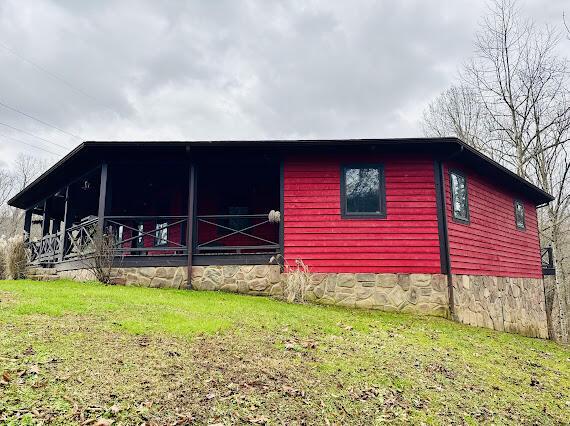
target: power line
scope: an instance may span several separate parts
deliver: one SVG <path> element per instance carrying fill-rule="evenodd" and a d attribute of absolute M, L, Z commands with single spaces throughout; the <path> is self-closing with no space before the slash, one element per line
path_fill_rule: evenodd
<path fill-rule="evenodd" d="M 57 130 L 67 135 L 81 140 L 82 138 L 76 135 L 66 131 L 56 126 L 46 122 L 31 115 L 18 109 L 6 104 L 1 101 L 0 102 L 0 106 L 4 106 L 3 107 L 23 115 L 40 123 Z"/>
<path fill-rule="evenodd" d="M 19 54 L 8 46 L 1 42 L 0 41 L 0 46 L 10 53 L 17 57 L 21 60 L 31 65 L 38 70 L 44 72 L 52 78 L 64 84 L 76 92 L 82 95 L 87 97 L 111 112 L 120 116 L 118 112 L 109 107 L 104 105 L 95 97 L 83 90 L 77 87 L 58 74 L 55 73 L 42 66 L 31 60 Z M 127 117 L 121 117 L 125 119 L 133 124 L 135 124 Z"/>
<path fill-rule="evenodd" d="M 29 132 L 10 125 L 5 123 L 0 122 L 0 125 L 7 127 L 14 130 L 19 131 L 30 136 L 34 137 L 43 141 L 61 148 L 65 150 L 69 150 L 69 147 L 64 146 L 49 140 L 41 137 Z"/>
<path fill-rule="evenodd" d="M 99 102 L 96 98 L 81 89 L 76 87 L 65 79 L 57 74 L 52 72 L 40 65 L 22 56 L 12 49 L 6 45 L 0 42 L 0 46 L 15 56 L 31 65 L 37 69 L 47 74 L 51 77 L 57 80 L 66 85 L 77 92 L 97 102 Z"/>
<path fill-rule="evenodd" d="M 60 156 L 62 155 L 44 148 L 43 147 L 28 143 L 28 142 L 9 136 L 5 134 L 0 134 L 0 137 L 3 137 L 11 139 L 17 142 L 21 143 L 39 150 L 41 150 L 53 155 Z"/>

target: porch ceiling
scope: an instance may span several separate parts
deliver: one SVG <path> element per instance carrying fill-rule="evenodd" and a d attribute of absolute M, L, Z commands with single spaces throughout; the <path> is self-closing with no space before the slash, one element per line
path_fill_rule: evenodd
<path fill-rule="evenodd" d="M 538 205 L 551 201 L 553 197 L 456 138 L 397 138 L 395 139 L 324 139 L 302 140 L 259 140 L 217 141 L 87 141 L 82 143 L 16 195 L 8 201 L 9 205 L 24 209 L 29 208 L 59 190 L 73 180 L 105 161 L 112 161 L 131 157 L 135 154 L 152 158 L 170 158 L 180 161 L 189 156 L 189 152 L 206 152 L 212 149 L 229 148 L 278 151 L 301 150 L 328 147 L 332 149 L 343 149 L 361 146 L 377 146 L 387 149 L 401 149 L 405 152 L 422 152 L 443 158 L 453 155 L 454 160 L 467 162 L 479 168 L 484 172 L 492 174 L 514 188 L 523 192 Z"/>

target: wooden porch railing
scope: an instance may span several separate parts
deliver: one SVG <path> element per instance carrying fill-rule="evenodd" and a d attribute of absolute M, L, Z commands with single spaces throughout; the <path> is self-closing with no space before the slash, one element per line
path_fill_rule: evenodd
<path fill-rule="evenodd" d="M 543 275 L 555 275 L 555 269 L 553 251 L 552 247 L 546 247 L 541 249 L 541 258 Z"/>
<path fill-rule="evenodd" d="M 61 232 L 57 232 L 57 233 L 45 235 L 41 239 L 34 241 L 29 241 L 25 243 L 25 247 L 27 255 L 28 261 L 31 264 L 46 263 L 52 263 L 58 260 L 61 250 Z"/>
<path fill-rule="evenodd" d="M 104 220 L 104 228 L 106 233 L 114 236 L 116 256 L 153 255 L 186 256 L 188 252 L 186 243 L 187 235 L 187 216 L 106 216 Z"/>
<path fill-rule="evenodd" d="M 69 260 L 74 259 L 91 254 L 94 249 L 94 241 L 98 220 L 95 216 L 89 219 L 72 226 L 66 230 L 67 245 L 66 246 L 63 258 Z"/>
<path fill-rule="evenodd" d="M 277 224 L 270 222 L 266 214 L 229 214 L 227 215 L 200 215 L 195 217 L 194 242 L 193 254 L 211 255 L 218 254 L 274 254 L 280 252 Z M 141 256 L 188 256 L 187 236 L 188 216 L 105 216 L 103 222 L 104 233 L 113 236 L 115 257 Z M 93 253 L 99 218 L 92 216 L 85 220 L 57 233 L 47 235 L 39 240 L 26 242 L 29 264 L 54 263 L 63 260 L 76 260 Z M 65 231 L 65 240 L 62 234 Z"/>
<path fill-rule="evenodd" d="M 196 254 L 214 254 L 218 253 L 231 254 L 255 253 L 262 254 L 274 254 L 279 252 L 280 248 L 276 230 L 277 224 L 270 222 L 267 214 L 229 214 L 225 215 L 199 215 L 195 217 L 197 222 L 195 231 L 196 243 L 194 250 Z"/>

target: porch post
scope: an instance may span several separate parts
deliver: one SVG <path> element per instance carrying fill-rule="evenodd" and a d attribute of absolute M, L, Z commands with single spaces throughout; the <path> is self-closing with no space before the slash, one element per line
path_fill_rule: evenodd
<path fill-rule="evenodd" d="M 63 227 L 62 232 L 60 238 L 60 245 L 59 262 L 63 261 L 64 258 L 67 251 L 69 242 L 67 236 L 67 230 L 71 225 L 72 217 L 69 204 L 70 188 L 69 186 L 66 187 L 65 196 L 64 212 L 63 223 Z"/>
<path fill-rule="evenodd" d="M 194 163 L 190 162 L 189 167 L 189 178 L 188 205 L 187 228 L 187 254 L 188 258 L 187 263 L 187 270 L 188 282 L 187 286 L 190 290 L 192 287 L 191 278 L 192 272 L 193 240 L 193 234 L 195 210 L 195 197 L 196 175 Z"/>
<path fill-rule="evenodd" d="M 48 201 L 47 198 L 44 202 L 43 212 L 42 229 L 41 235 L 43 237 L 49 234 L 50 229 L 50 222 L 48 206 Z"/>
<path fill-rule="evenodd" d="M 98 222 L 97 227 L 98 235 L 102 236 L 104 229 L 104 218 L 107 212 L 108 207 L 107 203 L 108 199 L 107 183 L 108 183 L 108 163 L 103 163 L 101 167 L 100 185 L 98 207 Z"/>
<path fill-rule="evenodd" d="M 31 225 L 33 208 L 25 210 L 24 223 L 24 242 L 28 242 L 30 239 Z"/>

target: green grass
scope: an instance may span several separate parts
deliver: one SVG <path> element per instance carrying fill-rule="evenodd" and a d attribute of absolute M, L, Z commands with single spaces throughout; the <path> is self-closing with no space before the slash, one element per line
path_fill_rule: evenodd
<path fill-rule="evenodd" d="M 188 424 L 266 424 L 411 424 L 567 424 L 570 417 L 570 350 L 548 341 L 464 326 L 442 319 L 308 305 L 293 305 L 265 298 L 220 293 L 105 286 L 96 283 L 0 281 L 0 373 L 6 377 L 0 382 L 0 424 L 77 424 L 109 418 L 117 424 Z"/>

